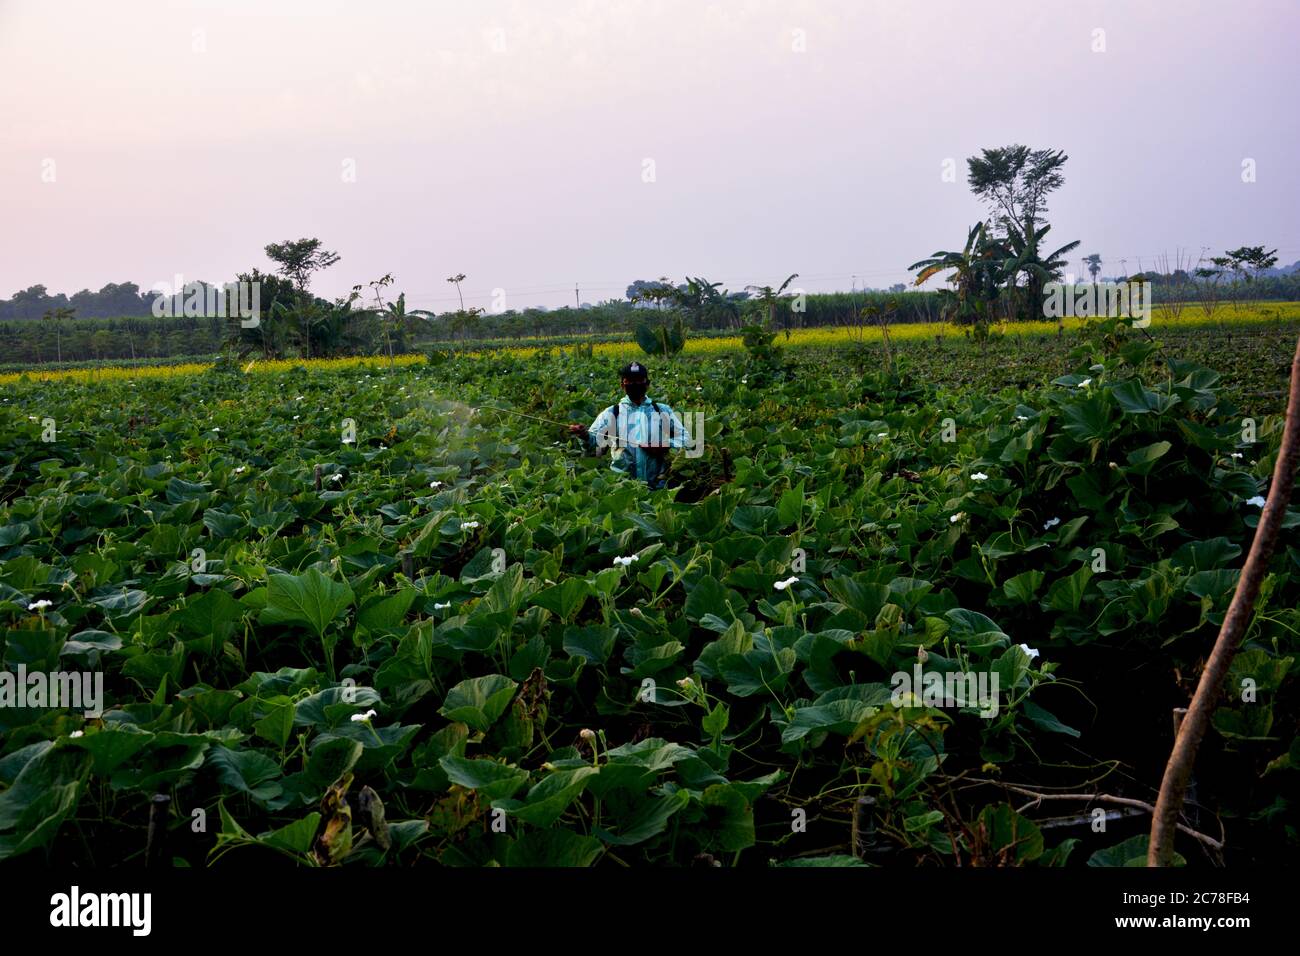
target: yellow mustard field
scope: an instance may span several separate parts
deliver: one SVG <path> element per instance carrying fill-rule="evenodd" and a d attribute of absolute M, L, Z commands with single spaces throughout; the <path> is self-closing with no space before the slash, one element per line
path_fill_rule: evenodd
<path fill-rule="evenodd" d="M 1300 321 L 1300 302 L 1270 302 L 1249 306 L 1221 305 L 1210 317 L 1198 306 L 1188 304 L 1176 318 L 1166 306 L 1157 306 L 1153 311 L 1150 329 L 1171 331 L 1278 322 Z M 205 362 L 168 365 L 123 367 L 117 366 L 0 374 L 0 385 L 16 383 L 25 376 L 30 381 L 64 381 L 89 382 L 169 378 L 203 373 L 211 366 Z M 875 325 L 859 327 L 841 326 L 792 330 L 788 338 L 781 333 L 776 344 L 787 347 L 833 347 L 882 341 L 884 332 Z M 325 371 L 363 366 L 383 367 L 389 360 L 381 355 L 322 359 L 251 360 L 243 368 L 253 374 L 282 372 L 299 365 Z M 906 342 L 938 338 L 964 338 L 968 328 L 947 322 L 890 325 L 888 331 L 891 341 Z M 689 355 L 712 355 L 742 349 L 741 335 L 706 338 L 688 337 L 683 353 Z M 995 331 L 1010 335 L 1031 336 L 1057 333 L 1058 323 L 1054 320 L 1000 324 Z M 629 339 L 591 343 L 592 355 L 614 357 L 642 355 L 639 345 Z M 523 346 L 477 351 L 470 350 L 468 354 L 497 353 L 529 358 L 548 346 Z M 425 361 L 423 354 L 397 355 L 393 364 L 407 366 Z M 1067 318 L 1061 323 L 1067 331 L 1081 326 L 1085 319 Z M 552 346 L 563 351 L 572 345 Z"/>

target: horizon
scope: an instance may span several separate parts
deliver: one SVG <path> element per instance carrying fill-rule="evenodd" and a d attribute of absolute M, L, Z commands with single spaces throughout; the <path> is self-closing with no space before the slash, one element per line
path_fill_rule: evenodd
<path fill-rule="evenodd" d="M 1161 254 L 1196 257 L 1255 242 L 1279 249 L 1279 265 L 1300 261 L 1299 131 L 1292 112 L 1275 108 L 1300 79 L 1287 39 L 1300 23 L 1295 7 L 1255 0 L 1226 19 L 1207 3 L 1045 8 L 1029 1 L 978 9 L 949 1 L 926 11 L 888 5 L 654 3 L 634 8 L 565 0 L 533 5 L 489 1 L 472 8 L 351 8 L 341 3 L 145 2 L 123 12 L 79 2 L 55 12 L 30 0 L 2 0 L 0 21 L 0 110 L 11 119 L 10 149 L 0 159 L 0 203 L 12 227 L 0 241 L 0 298 L 37 284 L 67 295 L 129 280 L 145 291 L 176 276 L 222 283 L 254 268 L 270 272 L 266 243 L 318 236 L 342 261 L 313 279 L 313 293 L 332 299 L 389 272 L 411 308 L 450 309 L 458 296 L 445 277 L 464 271 L 465 305 L 489 307 L 503 289 L 506 310 L 574 305 L 621 298 L 632 281 L 701 275 L 735 292 L 795 273 L 807 293 L 912 285 L 907 266 L 939 249 L 959 248 L 968 226 L 988 214 L 966 185 L 966 159 L 980 149 L 1017 143 L 1066 151 L 1065 180 L 1048 211 L 1052 243 L 1082 240 L 1067 269 L 1079 276 L 1082 255 L 1100 252 L 1105 275 L 1150 271 Z M 1008 29 L 1017 27 L 1018 58 L 1004 55 Z M 1152 105 L 1147 116 L 1132 117 L 1134 96 Z"/>

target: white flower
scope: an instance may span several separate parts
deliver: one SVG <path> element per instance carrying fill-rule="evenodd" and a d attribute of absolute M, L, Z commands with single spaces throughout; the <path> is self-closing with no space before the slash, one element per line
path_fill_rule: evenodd
<path fill-rule="evenodd" d="M 956 523 L 963 519 L 966 516 L 964 512 L 957 512 L 949 517 L 950 523 Z"/>
<path fill-rule="evenodd" d="M 297 415 L 293 415 L 293 420 L 299 420 L 301 416 Z"/>
<path fill-rule="evenodd" d="M 1061 523 L 1059 518 L 1054 517 L 1045 522 L 1043 526 L 1044 530 L 1048 530 L 1057 525 Z"/>
<path fill-rule="evenodd" d="M 1246 505 L 1253 505 L 1262 508 L 1266 505 L 1266 499 L 1262 496 L 1258 496 L 1258 495 L 1246 501 Z"/>
<path fill-rule="evenodd" d="M 218 427 L 214 426 L 211 430 L 212 432 L 216 432 L 218 433 L 222 430 Z"/>
<path fill-rule="evenodd" d="M 696 389 L 697 393 L 699 391 L 702 391 L 702 386 L 697 386 Z"/>
<path fill-rule="evenodd" d="M 29 421 L 35 421 L 37 420 L 37 416 L 33 415 L 28 415 Z"/>
<path fill-rule="evenodd" d="M 616 556 L 613 560 L 613 564 L 616 566 L 621 566 L 625 567 L 629 566 L 638 560 L 638 555 L 634 554 L 625 557 L 623 556 Z"/>
<path fill-rule="evenodd" d="M 976 472 L 971 475 L 972 480 L 979 481 L 983 481 L 987 480 L 989 476 L 987 474 L 980 472 Z"/>
<path fill-rule="evenodd" d="M 305 397 L 300 395 L 301 396 L 297 396 L 295 400 L 298 401 L 302 401 Z"/>
<path fill-rule="evenodd" d="M 479 521 L 469 521 L 467 522 L 462 522 L 461 526 L 461 530 L 471 530 L 475 529 L 479 527 Z"/>
<path fill-rule="evenodd" d="M 684 689 L 688 689 L 694 686 L 694 680 L 689 676 L 677 681 L 678 686 Z"/>
<path fill-rule="evenodd" d="M 1029 420 L 1028 416 L 1020 415 L 1016 415 L 1014 420 L 1021 421 L 1025 421 Z"/>
<path fill-rule="evenodd" d="M 341 473 L 336 473 L 330 476 L 329 480 L 334 481 L 341 481 L 342 477 L 343 477 Z"/>
<path fill-rule="evenodd" d="M 432 489 L 436 489 L 442 487 L 443 482 L 435 480 L 431 482 L 429 487 Z"/>
<path fill-rule="evenodd" d="M 362 714 L 355 714 L 351 715 L 350 720 L 353 722 L 367 722 L 378 713 L 375 710 L 371 709 Z"/>
<path fill-rule="evenodd" d="M 1040 651 L 1036 649 L 1031 648 L 1026 644 L 1019 644 L 1018 646 L 1032 661 L 1032 659 L 1040 656 Z"/>
<path fill-rule="evenodd" d="M 580 736 L 582 739 L 590 741 L 596 739 L 596 734 L 593 730 L 584 728 L 580 732 Z"/>
<path fill-rule="evenodd" d="M 1243 453 L 1231 453 L 1231 458 L 1235 459 L 1239 459 L 1243 458 Z"/>
<path fill-rule="evenodd" d="M 451 602 L 447 602 L 445 603 L 434 603 L 434 610 L 444 610 L 452 608 Z"/>
<path fill-rule="evenodd" d="M 82 737 L 84 734 L 84 732 L 80 730 L 72 731 L 69 736 L 74 739 Z"/>
<path fill-rule="evenodd" d="M 54 602 L 44 599 L 43 599 L 30 603 L 27 609 L 30 611 L 39 611 L 52 606 Z"/>
<path fill-rule="evenodd" d="M 239 466 L 234 469 L 234 474 L 239 474 L 247 470 L 246 466 Z"/>
<path fill-rule="evenodd" d="M 781 591 L 785 590 L 793 584 L 798 583 L 799 579 L 797 576 L 792 576 L 786 579 L 778 581 L 774 583 L 774 588 Z"/>
<path fill-rule="evenodd" d="M 1082 388 L 1087 386 L 1091 384 L 1092 380 L 1091 378 L 1086 378 L 1080 382 L 1078 387 Z"/>

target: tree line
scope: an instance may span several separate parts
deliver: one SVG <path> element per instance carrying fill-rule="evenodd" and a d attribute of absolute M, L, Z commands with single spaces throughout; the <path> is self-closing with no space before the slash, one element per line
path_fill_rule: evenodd
<path fill-rule="evenodd" d="M 349 294 L 329 301 L 311 292 L 312 279 L 342 258 L 314 237 L 271 243 L 263 251 L 276 268 L 267 274 L 255 268 L 235 277 L 258 288 L 258 320 L 156 309 L 161 291 L 142 292 L 134 283 L 116 283 L 68 297 L 36 284 L 0 304 L 0 323 L 0 368 L 102 361 L 207 359 L 221 352 L 269 358 L 397 354 L 430 347 L 547 337 L 631 334 L 644 345 L 669 353 L 678 349 L 688 332 L 728 330 L 777 332 L 806 327 L 882 325 L 946 320 L 973 326 L 977 338 L 986 337 L 993 322 L 1043 318 L 1044 287 L 1063 278 L 1078 240 L 1050 250 L 1047 200 L 1064 182 L 1065 152 L 1014 146 L 985 150 L 968 160 L 970 188 L 989 205 L 989 217 L 971 227 L 960 250 L 939 251 L 913 264 L 913 291 L 900 284 L 890 290 L 804 294 L 792 286 L 796 273 L 777 285 L 752 286 L 732 291 L 701 276 L 633 280 L 623 298 L 579 307 L 495 311 L 463 306 L 461 272 L 445 279 L 458 290 L 459 309 L 442 313 L 408 308 L 404 293 L 393 294 L 392 274 L 353 286 Z M 1154 269 L 1118 276 L 1119 282 L 1150 281 L 1155 303 L 1169 303 L 1175 318 L 1192 302 L 1211 315 L 1222 305 L 1266 300 L 1300 300 L 1300 264 L 1289 271 L 1276 269 L 1276 251 L 1262 246 L 1242 246 L 1215 257 L 1162 257 Z M 1081 270 L 1096 281 L 1104 264 L 1100 253 L 1080 257 Z M 915 288 L 945 272 L 946 287 L 931 292 Z"/>

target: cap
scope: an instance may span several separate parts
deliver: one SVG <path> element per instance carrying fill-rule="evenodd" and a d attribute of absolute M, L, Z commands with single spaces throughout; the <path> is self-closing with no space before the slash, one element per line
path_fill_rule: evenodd
<path fill-rule="evenodd" d="M 633 362 L 624 366 L 620 371 L 620 378 L 628 378 L 633 379 L 643 377 L 648 378 L 648 371 L 645 366 L 637 362 Z"/>

